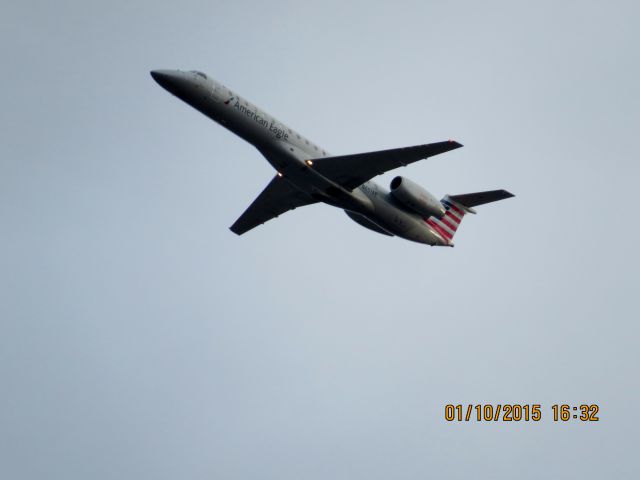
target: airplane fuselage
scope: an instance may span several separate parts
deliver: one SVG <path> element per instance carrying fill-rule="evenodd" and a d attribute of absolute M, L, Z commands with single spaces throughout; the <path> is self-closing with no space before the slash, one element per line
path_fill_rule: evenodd
<path fill-rule="evenodd" d="M 316 171 L 313 167 L 314 160 L 329 156 L 326 151 L 220 83 L 200 72 L 187 72 L 171 70 L 151 72 L 155 79 L 166 89 L 213 120 L 256 147 L 280 175 L 298 189 L 327 204 L 343 209 L 355 221 L 366 228 L 388 235 L 395 235 L 408 240 L 431 245 L 453 246 L 452 242 L 429 226 L 423 217 L 400 204 L 386 189 L 370 180 L 351 190 L 346 189 Z"/>

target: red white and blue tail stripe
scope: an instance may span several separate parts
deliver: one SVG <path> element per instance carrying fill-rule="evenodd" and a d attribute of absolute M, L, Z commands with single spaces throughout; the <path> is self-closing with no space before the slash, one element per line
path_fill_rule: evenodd
<path fill-rule="evenodd" d="M 466 212 L 465 213 L 466 208 L 456 203 L 447 195 L 441 201 L 446 210 L 446 211 L 443 217 L 439 218 L 432 216 L 425 220 L 434 233 L 441 237 L 445 245 L 452 245 L 452 240 Z"/>

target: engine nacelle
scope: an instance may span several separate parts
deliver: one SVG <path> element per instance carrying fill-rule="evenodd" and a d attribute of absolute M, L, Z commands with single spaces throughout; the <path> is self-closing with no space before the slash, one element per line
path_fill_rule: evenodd
<path fill-rule="evenodd" d="M 400 176 L 396 176 L 392 181 L 390 185 L 391 191 L 391 195 L 402 204 L 425 218 L 432 216 L 440 218 L 444 215 L 446 211 L 442 203 L 426 190 L 413 182 Z"/>

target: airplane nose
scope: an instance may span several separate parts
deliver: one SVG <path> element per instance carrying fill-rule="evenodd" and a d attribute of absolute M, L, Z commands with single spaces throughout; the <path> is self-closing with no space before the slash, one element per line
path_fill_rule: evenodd
<path fill-rule="evenodd" d="M 161 86 L 168 91 L 179 97 L 186 95 L 192 88 L 192 81 L 187 73 L 176 70 L 153 70 L 149 73 L 155 81 Z"/>
<path fill-rule="evenodd" d="M 165 88 L 171 83 L 177 81 L 179 77 L 179 72 L 174 70 L 152 70 L 150 73 L 153 79 L 159 84 Z"/>
<path fill-rule="evenodd" d="M 167 75 L 168 70 L 152 70 L 151 72 L 150 70 L 150 75 L 155 79 L 153 80 L 159 81 L 165 76 Z"/>

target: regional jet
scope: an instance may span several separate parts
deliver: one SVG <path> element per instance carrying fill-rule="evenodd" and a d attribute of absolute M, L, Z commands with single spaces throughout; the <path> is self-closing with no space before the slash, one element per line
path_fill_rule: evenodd
<path fill-rule="evenodd" d="M 390 170 L 461 147 L 460 143 L 452 140 L 388 150 L 333 156 L 326 151 L 225 86 L 200 71 L 155 70 L 150 72 L 153 79 L 165 89 L 254 146 L 274 168 L 276 173 L 268 185 L 230 228 L 232 232 L 240 235 L 290 210 L 319 202 L 343 209 L 350 218 L 362 226 L 375 232 L 433 246 L 453 246 L 453 238 L 465 213 L 476 213 L 473 207 L 513 197 L 506 189 L 447 196 L 439 200 L 423 188 L 406 178 L 397 175 L 391 182 L 389 191 L 375 183 L 371 179 Z"/>

